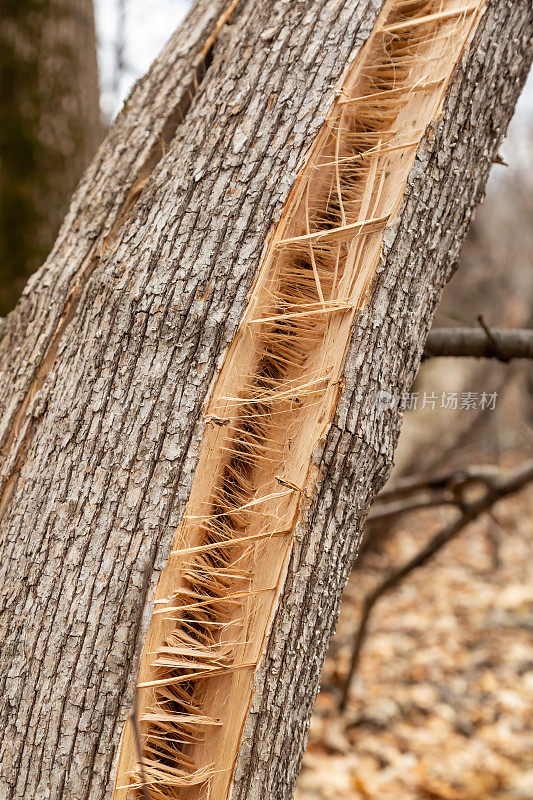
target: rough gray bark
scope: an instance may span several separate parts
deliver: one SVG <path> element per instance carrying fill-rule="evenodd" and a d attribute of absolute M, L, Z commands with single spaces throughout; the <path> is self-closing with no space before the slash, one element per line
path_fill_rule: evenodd
<path fill-rule="evenodd" d="M 97 60 L 92 0 L 26 0 L 14 3 L 6 0 L 0 4 L 0 148 L 2 155 L 0 170 L 0 316 L 13 308 L 30 274 L 40 265 L 52 246 L 75 186 L 102 139 L 103 131 L 100 114 Z"/>
<path fill-rule="evenodd" d="M 212 380 L 234 335 L 270 229 L 278 217 L 299 165 L 325 118 L 334 86 L 350 57 L 366 38 L 383 3 L 324 0 L 313 3 L 244 1 L 209 42 L 225 3 L 200 0 L 148 75 L 137 87 L 79 187 L 50 258 L 25 289 L 23 300 L 5 323 L 0 345 L 3 461 L 0 634 L 3 639 L 0 797 L 93 800 L 110 798 L 120 732 L 132 701 L 139 652 L 150 615 L 154 587 L 166 560 L 188 496 L 204 425 L 200 414 Z M 321 479 L 299 528 L 245 728 L 232 789 L 233 798 L 289 798 L 297 773 L 324 655 L 369 504 L 389 473 L 399 427 L 397 410 L 379 412 L 374 401 L 380 388 L 399 394 L 413 379 L 441 289 L 450 276 L 475 203 L 481 199 L 486 178 L 527 72 L 532 20 L 529 0 L 492 0 L 452 82 L 441 119 L 427 131 L 411 174 L 399 220 L 386 234 L 382 263 L 372 300 L 355 325 L 345 370 L 346 387 L 334 421 L 315 457 Z"/>

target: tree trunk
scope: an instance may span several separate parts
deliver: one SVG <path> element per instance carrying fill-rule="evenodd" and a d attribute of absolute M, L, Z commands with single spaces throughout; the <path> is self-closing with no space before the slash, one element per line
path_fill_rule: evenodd
<path fill-rule="evenodd" d="M 398 398 L 413 380 L 433 314 L 527 73 L 532 17 L 529 0 L 474 2 L 426 0 L 284 2 L 200 0 L 144 80 L 137 85 L 77 192 L 53 251 L 5 324 L 0 346 L 3 462 L 0 631 L 3 637 L 1 787 L 8 798 L 107 799 L 131 796 L 253 799 L 291 797 L 326 649 L 369 505 L 389 473 L 399 427 Z M 128 715 L 137 681 L 138 750 Z"/>
<path fill-rule="evenodd" d="M 3 0 L 0 6 L 0 141 L 1 160 L 0 175 L 0 316 L 12 309 L 28 278 L 50 251 L 74 188 L 101 140 L 103 133 L 100 115 L 97 62 L 92 0 Z"/>

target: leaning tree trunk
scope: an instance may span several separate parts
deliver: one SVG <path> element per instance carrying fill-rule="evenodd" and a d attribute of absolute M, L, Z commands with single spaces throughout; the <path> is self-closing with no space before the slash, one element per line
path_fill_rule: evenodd
<path fill-rule="evenodd" d="M 103 131 L 100 115 L 97 62 L 92 0 L 0 0 L 0 316 L 13 308 L 30 274 L 40 265 L 52 246 L 75 186 L 102 139 Z"/>
<path fill-rule="evenodd" d="M 200 0 L 149 74 L 135 89 L 77 192 L 53 252 L 4 326 L 2 344 L 2 569 L 2 791 L 9 798 L 172 798 L 255 799 L 291 797 L 326 648 L 369 504 L 389 473 L 399 426 L 398 397 L 413 379 L 435 307 L 452 267 L 526 74 L 532 22 L 530 0 L 390 0 L 286 2 Z M 125 723 L 136 693 L 136 723 Z"/>

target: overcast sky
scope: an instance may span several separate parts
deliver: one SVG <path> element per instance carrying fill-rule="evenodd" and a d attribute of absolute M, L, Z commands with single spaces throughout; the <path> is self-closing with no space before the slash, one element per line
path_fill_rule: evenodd
<path fill-rule="evenodd" d="M 191 4 L 190 0 L 94 0 L 95 9 L 100 70 L 101 98 L 102 109 L 107 118 L 114 117 L 133 83 L 148 70 L 150 65 L 182 20 Z M 120 71 L 120 79 L 117 87 L 117 47 L 122 38 L 124 42 L 123 67 Z M 120 8 L 126 10 L 121 24 Z"/>
<path fill-rule="evenodd" d="M 124 99 L 135 80 L 145 73 L 172 33 L 177 27 L 191 5 L 190 0 L 95 0 L 96 21 L 99 51 L 101 94 L 102 109 L 107 119 L 111 120 L 120 108 Z M 509 132 L 509 141 L 503 144 L 502 153 L 512 167 L 531 167 L 531 152 L 533 133 L 533 73 L 520 99 Z M 119 44 L 122 40 L 124 44 L 122 57 L 119 56 Z M 117 69 L 118 62 L 122 60 L 122 67 Z"/>

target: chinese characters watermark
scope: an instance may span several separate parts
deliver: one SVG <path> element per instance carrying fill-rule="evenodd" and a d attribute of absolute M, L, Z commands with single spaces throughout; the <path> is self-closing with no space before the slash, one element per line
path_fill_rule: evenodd
<path fill-rule="evenodd" d="M 470 391 L 456 392 L 405 392 L 400 395 L 396 395 L 386 390 L 381 389 L 376 393 L 375 406 L 378 411 L 397 409 L 401 411 L 430 409 L 431 410 L 443 409 L 448 410 L 469 410 L 491 411 L 495 410 L 498 394 L 497 392 L 474 392 Z"/>

